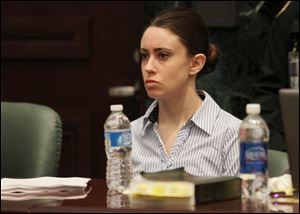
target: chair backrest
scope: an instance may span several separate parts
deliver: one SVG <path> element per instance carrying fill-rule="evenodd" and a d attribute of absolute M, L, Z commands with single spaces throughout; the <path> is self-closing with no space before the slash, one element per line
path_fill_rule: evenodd
<path fill-rule="evenodd" d="M 278 151 L 274 150 L 268 150 L 268 169 L 269 177 L 277 177 L 289 172 L 289 167 L 288 154 L 285 152 Z"/>
<path fill-rule="evenodd" d="M 54 110 L 47 106 L 29 103 L 13 102 L 1 102 L 1 177 L 22 178 L 27 178 L 45 176 L 57 176 L 62 144 L 62 124 L 59 115 Z"/>

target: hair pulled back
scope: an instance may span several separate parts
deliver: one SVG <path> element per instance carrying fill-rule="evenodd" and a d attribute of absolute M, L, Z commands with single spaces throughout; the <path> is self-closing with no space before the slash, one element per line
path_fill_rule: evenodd
<path fill-rule="evenodd" d="M 215 45 L 209 43 L 208 35 L 208 31 L 207 27 L 202 18 L 199 14 L 190 8 L 180 7 L 176 7 L 165 10 L 158 13 L 147 28 L 151 26 L 163 28 L 168 30 L 172 32 L 178 36 L 187 49 L 188 54 L 191 56 L 201 53 L 206 56 L 206 63 L 204 67 L 202 72 L 199 72 L 199 74 L 209 73 L 213 71 L 216 64 L 218 60 L 218 50 Z"/>

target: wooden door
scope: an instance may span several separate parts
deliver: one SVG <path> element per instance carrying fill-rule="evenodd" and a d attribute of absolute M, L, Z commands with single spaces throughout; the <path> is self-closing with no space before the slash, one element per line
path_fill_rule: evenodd
<path fill-rule="evenodd" d="M 124 104 L 125 112 L 132 120 L 140 116 L 144 112 L 143 105 L 138 92 L 133 96 L 127 97 L 110 97 L 108 93 L 109 88 L 113 86 L 138 85 L 141 77 L 139 65 L 133 59 L 134 52 L 139 46 L 139 41 L 143 26 L 144 2 L 108 1 L 1 1 L 1 101 L 20 101 L 37 103 L 49 106 L 56 110 L 61 116 L 63 124 L 63 146 L 59 172 L 59 176 L 78 176 L 105 177 L 106 157 L 104 147 L 103 124 L 110 111 L 109 105 L 117 102 Z"/>

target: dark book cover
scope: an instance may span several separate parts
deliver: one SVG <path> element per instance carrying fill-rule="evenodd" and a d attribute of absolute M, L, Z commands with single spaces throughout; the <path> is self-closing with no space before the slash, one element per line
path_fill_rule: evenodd
<path fill-rule="evenodd" d="M 227 176 L 220 176 L 216 177 L 208 176 L 195 176 L 188 173 L 182 168 L 172 170 L 150 173 L 142 172 L 141 175 L 145 178 L 149 180 L 156 181 L 187 181 L 191 182 L 195 184 L 195 199 L 197 205 L 202 203 L 220 201 L 239 198 L 241 197 L 241 180 L 239 177 Z"/>

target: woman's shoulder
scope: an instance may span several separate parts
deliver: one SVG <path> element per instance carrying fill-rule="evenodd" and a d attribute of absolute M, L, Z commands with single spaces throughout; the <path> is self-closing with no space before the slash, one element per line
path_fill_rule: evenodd
<path fill-rule="evenodd" d="M 235 129 L 238 127 L 239 128 L 242 122 L 243 121 L 230 113 L 222 109 L 221 109 L 220 113 L 219 118 L 226 126 L 231 127 Z"/>

